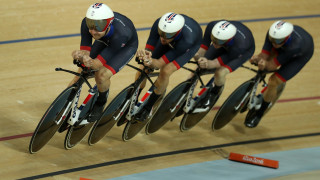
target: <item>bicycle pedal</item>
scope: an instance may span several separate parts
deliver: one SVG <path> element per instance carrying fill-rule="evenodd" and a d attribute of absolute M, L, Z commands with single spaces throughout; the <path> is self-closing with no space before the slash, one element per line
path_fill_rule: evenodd
<path fill-rule="evenodd" d="M 81 126 L 86 125 L 92 123 L 86 119 L 82 119 L 84 120 L 79 120 L 73 125 L 76 126 Z"/>
<path fill-rule="evenodd" d="M 209 111 L 210 108 L 208 107 L 204 108 L 196 108 L 191 112 L 194 113 L 200 113 Z"/>

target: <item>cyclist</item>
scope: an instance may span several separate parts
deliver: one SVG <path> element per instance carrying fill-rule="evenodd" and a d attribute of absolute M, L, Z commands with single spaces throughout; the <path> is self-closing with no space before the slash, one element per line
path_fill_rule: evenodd
<path fill-rule="evenodd" d="M 252 33 L 249 28 L 240 22 L 234 21 L 218 20 L 220 21 L 213 21 L 208 24 L 205 31 L 201 47 L 197 53 L 194 58 L 198 61 L 200 68 L 207 69 L 215 69 L 213 88 L 210 88 L 207 96 L 200 101 L 197 108 L 205 108 L 213 104 L 217 101 L 219 97 L 222 92 L 222 88 L 225 83 L 227 74 L 228 74 L 234 71 L 252 57 L 254 53 L 255 49 L 255 44 L 254 39 Z"/>
<path fill-rule="evenodd" d="M 140 59 L 144 60 L 144 65 L 145 65 L 154 69 L 160 69 L 160 73 L 155 83 L 156 88 L 149 98 L 144 107 L 135 116 L 136 120 L 141 122 L 145 120 L 150 114 L 152 107 L 159 98 L 165 91 L 168 85 L 170 76 L 185 64 L 193 57 L 200 47 L 202 35 L 202 30 L 199 24 L 193 19 L 185 15 L 171 12 L 165 14 L 160 18 L 155 21 L 151 29 L 150 34 L 145 47 L 145 50 L 138 50 L 137 55 Z M 142 88 L 141 86 L 140 92 L 145 85 L 144 83 Z M 140 75 L 137 72 L 136 78 Z"/>
<path fill-rule="evenodd" d="M 131 59 L 136 53 L 138 45 L 138 38 L 136 29 L 130 19 L 120 13 L 114 12 L 106 5 L 102 3 L 95 3 L 88 8 L 86 15 L 81 24 L 81 37 L 80 50 L 76 50 L 72 52 L 72 57 L 82 62 L 85 66 L 95 70 L 95 79 L 99 93 L 96 103 L 94 104 L 93 111 L 88 120 L 80 123 L 84 124 L 98 120 L 103 110 L 107 100 L 110 84 L 111 77 L 122 69 Z M 80 77 L 76 76 L 70 83 L 71 86 Z M 80 67 L 78 71 L 82 71 Z M 92 43 L 93 38 L 95 41 Z"/>
<path fill-rule="evenodd" d="M 299 26 L 283 21 L 277 21 L 272 24 L 267 33 L 265 40 L 264 45 L 260 54 L 253 56 L 250 62 L 258 64 L 259 70 L 265 70 L 272 71 L 276 70 L 276 72 L 271 75 L 268 81 L 268 85 L 266 89 L 263 94 L 263 100 L 260 109 L 256 111 L 246 118 L 245 123 L 246 126 L 252 128 L 257 126 L 261 119 L 265 111 L 269 106 L 271 101 L 276 97 L 277 93 L 277 87 L 282 84 L 294 77 L 305 65 L 311 58 L 313 54 L 314 50 L 313 38 L 309 33 Z"/>

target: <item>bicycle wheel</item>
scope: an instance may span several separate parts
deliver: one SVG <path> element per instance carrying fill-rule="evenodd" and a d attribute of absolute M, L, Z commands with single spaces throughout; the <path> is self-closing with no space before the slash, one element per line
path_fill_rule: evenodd
<path fill-rule="evenodd" d="M 50 106 L 46 112 L 41 119 L 34 132 L 29 145 L 29 151 L 31 154 L 35 153 L 40 150 L 43 146 L 47 144 L 48 142 L 67 118 L 68 115 L 71 109 L 72 108 L 67 106 L 70 104 L 76 94 L 75 90 L 73 89 L 76 87 L 70 87 L 66 89 L 54 100 L 54 101 Z M 60 119 L 61 117 L 62 119 L 58 125 L 56 121 Z"/>
<path fill-rule="evenodd" d="M 218 100 L 220 96 L 220 93 L 213 103 L 209 106 L 209 110 L 204 112 L 198 113 L 185 113 L 181 121 L 180 126 L 180 130 L 181 132 L 186 131 L 190 129 L 200 122 L 210 111 Z M 202 96 L 202 98 L 198 100 L 199 103 L 201 99 L 206 98 L 207 94 L 207 90 Z M 221 90 L 220 92 L 224 91 L 223 90 L 223 86 Z"/>
<path fill-rule="evenodd" d="M 130 121 L 128 121 L 124 129 L 122 136 L 123 141 L 127 141 L 131 139 L 139 133 L 152 118 L 155 113 L 156 113 L 160 106 L 163 100 L 163 94 L 157 101 L 154 105 L 152 111 L 152 115 L 143 122 L 139 123 L 132 123 L 130 122 L 135 121 L 134 118 Z"/>
<path fill-rule="evenodd" d="M 236 110 L 235 109 L 236 106 L 240 104 L 241 100 L 243 100 L 244 97 L 247 92 L 250 91 L 249 86 L 252 85 L 253 81 L 252 80 L 248 80 L 239 86 L 225 101 L 219 109 L 213 120 L 212 125 L 212 130 L 216 130 L 220 129 L 230 122 L 238 113 L 246 103 L 249 97 L 249 95 L 246 101 L 241 105 L 241 107 Z"/>
<path fill-rule="evenodd" d="M 94 123 L 88 123 L 90 124 L 75 126 L 71 126 L 68 130 L 65 137 L 64 145 L 65 149 L 70 149 L 72 148 L 79 143 L 80 143 L 85 136 L 90 130 Z M 82 110 L 80 114 L 78 119 L 80 120 L 88 118 L 90 111 L 97 98 L 97 92 L 87 103 Z"/>
<path fill-rule="evenodd" d="M 186 96 L 185 94 L 189 89 L 193 82 L 189 81 L 184 81 L 175 87 L 164 99 L 158 110 L 150 121 L 146 126 L 146 134 L 150 134 L 156 132 L 170 120 L 174 118 L 176 114 L 182 107 L 181 105 L 186 101 Z M 178 101 L 185 95 L 179 104 L 178 103 L 177 105 Z M 172 109 L 177 108 L 174 110 Z"/>
<path fill-rule="evenodd" d="M 116 121 L 114 115 L 119 116 L 117 115 L 122 116 L 126 114 L 119 114 L 125 102 L 131 94 L 133 90 L 133 86 L 130 85 L 119 93 L 111 102 L 107 107 L 104 112 L 102 116 L 93 127 L 89 136 L 88 143 L 90 145 L 92 145 L 96 143 L 104 137 L 111 129 L 114 125 L 121 117 L 118 117 Z"/>

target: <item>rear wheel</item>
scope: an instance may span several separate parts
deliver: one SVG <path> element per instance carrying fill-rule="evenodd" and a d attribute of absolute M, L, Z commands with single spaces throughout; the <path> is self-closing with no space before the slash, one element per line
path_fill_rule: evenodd
<path fill-rule="evenodd" d="M 29 146 L 29 151 L 31 154 L 35 153 L 40 150 L 43 146 L 47 144 L 48 142 L 67 118 L 68 115 L 71 109 L 71 103 L 75 96 L 76 91 L 75 93 L 74 87 L 70 87 L 66 89 L 54 100 L 54 101 L 50 106 L 40 121 L 35 130 L 31 139 Z M 61 118 L 63 119 L 57 125 L 57 121 Z"/>
<path fill-rule="evenodd" d="M 196 113 L 185 113 L 180 124 L 180 130 L 181 132 L 186 131 L 192 128 L 202 120 L 210 111 L 218 100 L 223 90 L 223 86 L 220 92 L 209 107 L 209 110 L 204 112 Z M 208 91 L 206 91 L 205 94 L 202 95 L 202 98 L 198 101 L 199 103 L 201 99 L 206 98 L 207 98 L 207 95 Z"/>
<path fill-rule="evenodd" d="M 92 130 L 89 136 L 88 143 L 90 145 L 92 145 L 96 143 L 104 137 L 111 129 L 114 125 L 119 119 L 124 118 L 121 116 L 126 115 L 122 112 L 120 112 L 122 109 L 126 101 L 132 93 L 133 89 L 133 86 L 128 86 L 128 87 L 121 91 L 111 102 L 107 107 L 103 113 L 102 117 L 97 122 L 92 129 Z"/>
<path fill-rule="evenodd" d="M 164 99 L 163 102 L 153 117 L 147 125 L 146 128 L 146 134 L 150 134 L 155 132 L 157 131 L 168 122 L 168 121 L 173 119 L 178 111 L 182 108 L 182 106 L 186 100 L 186 93 L 187 93 L 191 85 L 192 85 L 190 81 L 185 81 L 176 86 Z M 182 96 L 185 96 L 182 100 L 181 101 Z M 178 104 L 179 99 L 180 103 Z"/>

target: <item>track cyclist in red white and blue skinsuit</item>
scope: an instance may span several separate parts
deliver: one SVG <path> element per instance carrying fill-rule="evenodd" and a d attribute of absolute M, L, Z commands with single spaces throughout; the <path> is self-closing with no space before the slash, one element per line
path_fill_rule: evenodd
<path fill-rule="evenodd" d="M 284 21 L 277 21 L 272 24 L 267 33 L 263 47 L 261 53 L 257 55 L 252 57 L 251 62 L 258 64 L 259 70 L 265 70 L 272 71 L 276 70 L 276 72 L 270 76 L 267 89 L 264 91 L 262 103 L 260 109 L 258 110 L 250 116 L 247 117 L 245 123 L 246 126 L 252 128 L 257 126 L 267 108 L 277 95 L 277 87 L 278 87 L 295 76 L 306 64 L 310 60 L 313 55 L 314 49 L 314 45 L 312 36 L 305 30 L 301 27 Z"/>
<path fill-rule="evenodd" d="M 98 120 L 103 110 L 107 100 L 110 84 L 110 78 L 119 71 L 130 61 L 137 51 L 138 45 L 138 38 L 136 29 L 130 19 L 120 13 L 114 12 L 106 5 L 102 3 L 95 3 L 88 8 L 86 16 L 82 21 L 81 26 L 81 39 L 80 50 L 76 50 L 72 52 L 72 57 L 84 63 L 85 66 L 95 70 L 95 80 L 99 91 L 99 95 L 95 104 L 92 112 L 88 121 L 91 122 Z M 69 85 L 72 85 L 80 77 L 76 76 Z M 95 42 L 92 42 L 94 38 Z M 82 123 L 88 123 L 87 121 Z"/>
<path fill-rule="evenodd" d="M 165 91 L 168 85 L 170 76 L 176 71 L 186 64 L 193 57 L 200 47 L 202 36 L 202 30 L 199 24 L 193 19 L 185 15 L 171 12 L 165 14 L 160 18 L 155 21 L 151 29 L 149 37 L 146 44 L 145 50 L 139 50 L 136 56 L 143 60 L 146 66 L 156 69 L 160 69 L 160 74 L 155 83 L 156 87 L 143 109 L 135 115 L 137 121 L 143 122 L 147 118 L 151 111 L 152 107 L 159 98 Z M 135 76 L 138 77 L 139 73 Z"/>

